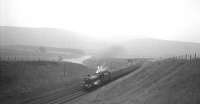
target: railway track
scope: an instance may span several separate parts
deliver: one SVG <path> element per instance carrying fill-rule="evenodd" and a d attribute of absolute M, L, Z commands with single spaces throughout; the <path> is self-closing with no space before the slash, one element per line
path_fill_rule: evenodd
<path fill-rule="evenodd" d="M 37 97 L 24 100 L 21 104 L 61 104 L 68 101 L 72 100 L 85 94 L 86 94 L 86 92 L 82 90 L 81 86 L 79 85 L 81 84 L 76 84 L 78 85 L 75 85 L 69 88 L 63 88 L 56 91 L 52 93 L 40 96 Z"/>
<path fill-rule="evenodd" d="M 83 91 L 78 91 L 78 92 L 68 95 L 70 96 L 65 96 L 57 99 L 55 100 L 50 101 L 52 102 L 46 103 L 47 104 L 62 104 L 66 102 L 70 101 L 79 97 L 87 93 Z"/>

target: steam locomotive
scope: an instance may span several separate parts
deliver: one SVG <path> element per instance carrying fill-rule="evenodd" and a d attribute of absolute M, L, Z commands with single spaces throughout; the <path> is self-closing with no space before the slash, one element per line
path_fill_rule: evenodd
<path fill-rule="evenodd" d="M 83 79 L 82 83 L 82 87 L 87 90 L 93 89 L 101 86 L 105 84 L 106 83 L 108 83 L 111 79 L 111 72 L 107 71 L 103 71 L 103 72 L 96 73 L 91 75 L 89 75 Z"/>
<path fill-rule="evenodd" d="M 119 78 L 125 75 L 127 75 L 127 74 L 136 70 L 142 65 L 139 64 L 137 65 L 131 66 L 127 68 L 121 69 L 117 71 L 113 71 L 111 72 L 107 70 L 100 71 L 96 71 L 99 72 L 91 75 L 86 76 L 88 77 L 83 78 L 82 84 L 81 85 L 83 89 L 87 90 L 91 90 L 99 87 L 106 84 L 107 83 Z"/>

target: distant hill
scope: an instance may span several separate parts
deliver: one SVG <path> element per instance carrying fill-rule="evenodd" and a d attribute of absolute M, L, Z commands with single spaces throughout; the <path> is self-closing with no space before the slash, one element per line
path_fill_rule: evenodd
<path fill-rule="evenodd" d="M 34 46 L 41 47 L 39 46 L 50 47 L 55 47 L 71 49 L 77 49 L 82 50 L 87 54 L 106 58 L 104 57 L 136 58 L 134 57 L 141 58 L 153 58 L 177 56 L 182 55 L 189 54 L 193 54 L 196 52 L 199 56 L 200 54 L 200 43 L 181 42 L 177 41 L 172 41 L 153 39 L 134 39 L 116 44 L 109 42 L 111 43 L 107 43 L 104 41 L 100 41 L 77 33 L 64 30 L 60 29 L 48 28 L 32 28 L 18 27 L 14 27 L 0 26 L 0 45 L 13 45 Z M 132 38 L 131 36 L 130 39 Z"/>
<path fill-rule="evenodd" d="M 77 33 L 60 29 L 50 28 L 36 28 L 20 27 L 16 27 L 0 26 L 0 39 L 1 37 L 0 44 L 3 45 L 21 45 L 38 46 L 53 47 L 66 48 L 81 49 L 87 51 L 87 50 L 92 51 L 100 49 L 105 47 L 105 43 L 99 42 L 95 40 Z"/>
<path fill-rule="evenodd" d="M 138 58 L 147 57 L 154 57 L 158 58 L 161 57 L 165 57 L 178 56 L 188 54 L 193 54 L 196 52 L 197 55 L 200 56 L 200 43 L 181 42 L 177 41 L 160 40 L 156 39 L 155 39 L 134 39 L 134 40 L 123 42 L 108 49 L 105 52 L 104 56 L 111 56 L 113 55 L 115 57 L 140 57 Z"/>
<path fill-rule="evenodd" d="M 84 39 L 81 35 L 71 32 L 59 29 L 49 28 L 36 28 L 18 27 L 13 27 L 1 26 L 0 29 L 1 45 L 25 45 L 44 46 L 54 47 L 69 48 L 79 48 L 81 44 L 76 44 L 83 41 L 80 40 Z"/>
<path fill-rule="evenodd" d="M 40 46 L 17 45 L 9 45 L 7 46 L 1 46 L 0 49 L 0 55 L 1 59 L 6 60 L 51 60 L 58 61 L 64 59 L 68 59 L 81 57 L 85 55 L 85 53 L 84 51 L 79 49 L 63 48 L 48 47 Z"/>

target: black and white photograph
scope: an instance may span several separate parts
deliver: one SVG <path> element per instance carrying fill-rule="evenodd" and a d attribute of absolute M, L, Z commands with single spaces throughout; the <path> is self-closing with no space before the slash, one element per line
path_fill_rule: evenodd
<path fill-rule="evenodd" d="M 0 0 L 0 104 L 200 104 L 200 0 Z"/>

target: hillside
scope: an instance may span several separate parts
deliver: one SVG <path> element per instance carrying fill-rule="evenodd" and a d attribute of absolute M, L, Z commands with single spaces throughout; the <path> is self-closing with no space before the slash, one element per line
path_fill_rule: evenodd
<path fill-rule="evenodd" d="M 65 62 L 61 62 L 41 61 L 0 61 L 0 90 L 0 102 L 9 101 L 9 100 L 13 102 L 16 100 L 17 102 L 19 99 L 23 99 L 27 97 L 40 94 L 56 89 L 63 87 L 67 87 L 73 85 L 73 82 L 76 82 L 76 80 L 88 74 L 89 73 L 93 73 L 97 70 L 95 69 L 90 69 L 83 65 L 79 64 Z"/>
<path fill-rule="evenodd" d="M 42 46 L 37 46 L 19 45 L 11 45 L 7 46 L 1 46 L 0 49 L 0 55 L 1 59 L 6 60 L 51 60 L 58 61 L 64 59 L 68 59 L 81 57 L 85 55 L 85 53 L 84 51 L 79 49 L 65 48 L 46 47 Z"/>
<path fill-rule="evenodd" d="M 199 71 L 200 65 L 200 60 L 199 60 L 195 63 L 194 61 L 190 62 L 185 60 L 175 60 L 168 59 L 164 60 L 150 63 L 148 63 L 141 68 L 135 72 L 104 87 L 103 87 L 96 91 L 92 93 L 82 97 L 78 99 L 73 102 L 70 102 L 70 104 L 121 104 L 176 104 L 199 104 L 200 102 L 200 88 L 200 69 Z"/>
<path fill-rule="evenodd" d="M 0 33 L 1 41 L 1 45 L 29 45 L 44 46 L 61 47 L 66 47 L 70 48 L 72 44 L 73 46 L 71 47 L 78 47 L 75 43 L 79 42 L 80 40 L 80 35 L 79 35 L 75 33 L 59 29 L 49 28 L 36 28 L 18 27 L 10 27 L 2 26 L 0 27 L 1 35 Z"/>
<path fill-rule="evenodd" d="M 95 52 L 101 48 L 105 47 L 106 43 L 105 42 L 103 43 L 89 37 L 84 36 L 78 33 L 73 32 L 61 29 L 51 28 L 38 28 L 20 27 L 16 27 L 0 26 L 0 44 L 3 45 L 21 45 L 36 46 L 55 47 L 64 48 L 68 48 L 79 49 L 84 50 L 90 53 L 92 53 L 94 50 Z"/>
<path fill-rule="evenodd" d="M 12 27 L 0 26 L 0 38 L 1 38 L 0 42 L 1 46 L 4 45 L 15 45 L 34 46 L 41 47 L 39 46 L 49 47 L 53 47 L 71 49 L 78 49 L 82 50 L 87 54 L 96 56 L 101 57 L 130 58 L 156 58 L 165 57 L 178 56 L 188 54 L 194 54 L 196 51 L 199 56 L 200 54 L 200 43 L 183 42 L 177 41 L 160 40 L 156 39 L 150 39 L 146 38 L 142 39 L 134 39 L 134 37 L 130 37 L 130 39 L 131 40 L 122 42 L 116 43 L 101 41 L 97 39 L 89 37 L 86 35 L 81 34 L 64 30 L 60 29 L 50 28 L 38 28 L 16 27 Z M 114 37 L 113 40 L 115 39 Z"/>
<path fill-rule="evenodd" d="M 125 54 L 124 57 L 153 57 L 157 58 L 162 57 L 167 57 L 178 56 L 188 54 L 194 54 L 196 52 L 200 57 L 200 43 L 183 42 L 177 41 L 160 40 L 156 39 L 133 39 L 135 40 L 127 41 L 122 43 L 121 42 L 119 46 L 124 47 L 122 48 Z"/>

